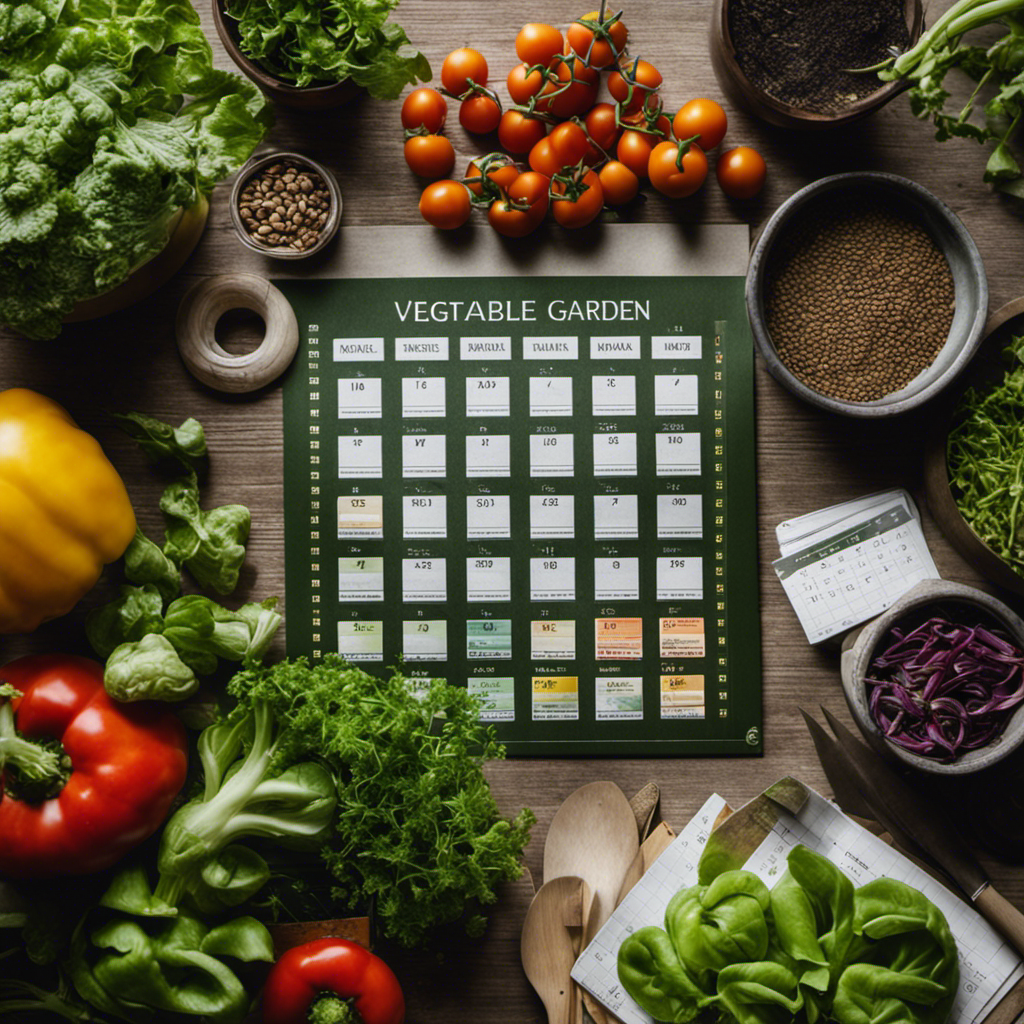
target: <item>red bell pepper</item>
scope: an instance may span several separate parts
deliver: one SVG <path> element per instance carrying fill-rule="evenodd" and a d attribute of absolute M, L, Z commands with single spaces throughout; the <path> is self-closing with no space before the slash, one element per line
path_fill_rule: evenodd
<path fill-rule="evenodd" d="M 403 1024 L 405 1012 L 404 996 L 395 975 L 383 960 L 356 943 L 341 938 L 324 938 L 308 942 L 285 952 L 270 971 L 263 994 L 263 1023 L 269 1024 Z"/>
<path fill-rule="evenodd" d="M 143 702 L 125 705 L 113 701 L 104 691 L 102 666 L 88 659 L 63 654 L 23 657 L 0 669 L 0 684 L 6 683 L 10 700 L 0 697 L 0 874 L 18 879 L 96 872 L 114 863 L 161 825 L 186 778 L 187 744 L 184 728 L 174 713 L 162 706 Z M 32 740 L 59 740 L 63 753 L 44 748 Z M 42 785 L 50 788 L 43 799 L 33 799 L 28 793 Z M 22 695 L 11 696 L 10 687 Z"/>

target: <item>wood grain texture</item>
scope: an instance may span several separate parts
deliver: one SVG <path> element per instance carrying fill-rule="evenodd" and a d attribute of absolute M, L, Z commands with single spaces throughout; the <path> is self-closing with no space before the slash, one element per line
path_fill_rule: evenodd
<path fill-rule="evenodd" d="M 757 367 L 758 507 L 766 743 L 763 759 L 611 760 L 517 760 L 488 768 L 498 803 L 507 814 L 529 805 L 539 816 L 526 861 L 538 878 L 547 827 L 561 800 L 584 783 L 607 778 L 631 794 L 653 778 L 661 788 L 661 816 L 678 825 L 689 819 L 713 789 L 738 806 L 787 773 L 827 793 L 827 785 L 796 705 L 825 704 L 851 722 L 843 705 L 836 652 L 810 648 L 772 570 L 775 527 L 783 518 L 893 485 L 904 485 L 921 499 L 921 455 L 934 423 L 927 409 L 893 423 L 851 421 L 822 414 L 793 398 Z M 0 387 L 31 386 L 64 403 L 83 426 L 97 435 L 124 476 L 147 532 L 161 528 L 155 503 L 161 486 L 137 451 L 110 423 L 109 410 L 138 409 L 174 422 L 194 414 L 207 428 L 213 465 L 204 500 L 243 502 L 253 510 L 253 533 L 240 598 L 284 593 L 281 393 L 273 386 L 249 395 L 225 396 L 205 388 L 186 373 L 177 354 L 172 330 L 178 301 L 200 276 L 231 271 L 272 275 L 277 265 L 244 249 L 232 233 L 226 205 L 230 182 L 215 189 L 206 235 L 180 275 L 139 306 L 99 321 L 68 326 L 58 341 L 37 344 L 0 331 Z M 635 214 L 637 220 L 692 223 L 709 221 L 758 223 L 799 187 L 827 173 L 863 169 L 892 171 L 916 180 L 955 210 L 977 242 L 989 274 L 992 309 L 1024 292 L 1024 205 L 992 194 L 981 181 L 985 153 L 969 140 L 934 143 L 930 126 L 914 121 L 903 96 L 839 134 L 805 136 L 761 126 L 730 108 L 729 144 L 753 144 L 768 160 L 769 179 L 762 197 L 744 204 L 728 202 L 713 181 L 696 197 L 676 204 L 652 195 Z M 533 1024 L 544 1012 L 518 964 L 518 932 L 529 897 L 519 882 L 506 888 L 483 942 L 442 942 L 421 955 L 397 957 L 395 965 L 409 998 L 409 1019 L 421 1024 L 458 1020 L 486 1024 Z M 336 171 L 344 197 L 343 225 L 417 224 L 420 184 L 405 168 L 397 106 L 361 97 L 335 111 L 308 113 L 282 110 L 267 144 L 307 152 Z M 514 32 L 526 21 L 542 18 L 564 26 L 591 5 L 553 0 L 542 9 L 527 0 L 482 4 L 475 0 L 403 0 L 398 18 L 438 72 L 444 55 L 457 45 L 470 44 L 486 53 L 500 94 L 512 64 Z M 636 0 L 627 11 L 632 51 L 653 62 L 664 74 L 666 103 L 672 108 L 697 95 L 719 96 L 706 49 L 711 0 Z M 105 596 L 102 586 L 80 610 L 24 640 L 0 639 L 0 661 L 33 650 L 83 649 L 83 610 Z M 980 578 L 946 542 L 924 510 L 925 535 L 943 577 L 978 586 Z M 1024 874 L 1018 868 L 988 861 L 995 883 L 1013 904 L 1024 907 Z M 448 119 L 460 166 L 490 146 L 463 133 L 453 107 Z M 195 0 L 221 68 L 232 67 L 212 28 L 208 0 Z M 622 254 L 623 270 L 642 269 L 642 256 Z M 943 0 L 925 12 L 929 22 L 948 4 Z M 1002 594 L 1019 611 L 1021 602 Z"/>

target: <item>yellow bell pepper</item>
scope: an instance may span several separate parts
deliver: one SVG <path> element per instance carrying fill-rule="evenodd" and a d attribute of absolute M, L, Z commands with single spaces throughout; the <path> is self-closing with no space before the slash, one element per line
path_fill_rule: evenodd
<path fill-rule="evenodd" d="M 0 634 L 30 632 L 44 621 L 67 613 L 96 583 L 104 565 L 119 558 L 135 535 L 136 521 L 124 484 L 95 439 L 77 426 L 62 406 L 29 389 L 13 388 L 0 392 Z"/>

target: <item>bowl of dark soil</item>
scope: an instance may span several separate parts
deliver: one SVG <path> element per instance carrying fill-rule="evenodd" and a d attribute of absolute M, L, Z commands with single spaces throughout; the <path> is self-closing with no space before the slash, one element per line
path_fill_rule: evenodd
<path fill-rule="evenodd" d="M 987 314 L 988 288 L 983 263 L 972 238 L 955 214 L 930 192 L 905 178 L 879 172 L 853 172 L 822 178 L 794 194 L 766 221 L 753 248 L 746 280 L 746 302 L 753 335 L 770 373 L 797 396 L 830 412 L 873 419 L 901 414 L 937 396 L 956 379 L 980 344 Z"/>
<path fill-rule="evenodd" d="M 842 125 L 873 112 L 908 86 L 902 80 L 882 84 L 875 73 L 857 70 L 873 67 L 911 47 L 923 30 L 922 0 L 813 0 L 794 4 L 787 0 L 718 0 L 711 24 L 710 45 L 712 64 L 722 89 L 736 105 L 771 124 L 786 128 L 819 129 Z"/>

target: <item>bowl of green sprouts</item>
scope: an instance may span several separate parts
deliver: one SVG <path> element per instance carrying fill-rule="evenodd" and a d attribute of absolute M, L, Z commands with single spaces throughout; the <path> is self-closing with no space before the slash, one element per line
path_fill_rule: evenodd
<path fill-rule="evenodd" d="M 429 61 L 410 43 L 403 28 L 389 17 L 399 0 L 213 0 L 213 15 L 218 34 L 231 59 L 270 99 L 287 106 L 312 110 L 331 108 L 345 103 L 363 89 L 377 99 L 396 99 L 406 85 L 431 79 Z"/>
<path fill-rule="evenodd" d="M 954 547 L 988 580 L 1024 596 L 1024 297 L 1007 304 L 990 316 L 979 353 L 955 391 L 946 431 L 937 431 L 925 455 L 925 481 L 929 504 L 934 518 Z"/>

